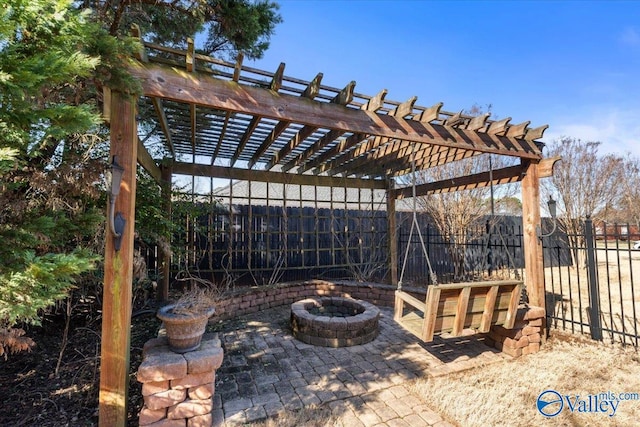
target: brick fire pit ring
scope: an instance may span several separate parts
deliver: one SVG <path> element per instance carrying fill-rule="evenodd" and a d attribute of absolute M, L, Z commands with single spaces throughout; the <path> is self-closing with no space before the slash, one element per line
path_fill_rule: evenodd
<path fill-rule="evenodd" d="M 378 336 L 379 309 L 372 304 L 365 301 L 341 297 L 314 297 L 295 302 L 291 306 L 291 326 L 294 337 L 299 340 L 308 344 L 327 347 L 343 347 L 363 344 L 371 341 Z"/>

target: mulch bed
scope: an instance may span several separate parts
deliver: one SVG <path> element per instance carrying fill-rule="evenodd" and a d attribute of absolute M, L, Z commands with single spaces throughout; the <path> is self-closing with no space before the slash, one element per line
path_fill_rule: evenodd
<path fill-rule="evenodd" d="M 99 367 L 101 326 L 99 318 L 88 321 L 86 317 L 71 319 L 69 331 L 69 336 L 56 376 L 56 368 L 60 354 L 65 324 L 64 316 L 46 318 L 41 327 L 30 327 L 26 334 L 35 340 L 36 346 L 31 352 L 9 355 L 7 360 L 0 359 L 0 426 L 36 426 L 40 427 L 91 426 L 98 424 Z M 161 323 L 155 316 L 154 306 L 133 317 L 131 338 L 128 425 L 137 427 L 138 413 L 142 405 L 141 386 L 136 380 L 135 373 L 141 361 L 142 346 L 147 340 L 155 336 Z"/>

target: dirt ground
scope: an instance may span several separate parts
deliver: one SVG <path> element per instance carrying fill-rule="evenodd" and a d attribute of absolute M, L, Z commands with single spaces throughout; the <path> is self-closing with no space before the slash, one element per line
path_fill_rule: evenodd
<path fill-rule="evenodd" d="M 101 325 L 99 320 L 89 323 L 75 319 L 70 323 L 69 338 L 56 376 L 56 368 L 60 353 L 64 327 L 64 316 L 47 319 L 43 326 L 30 328 L 27 333 L 38 344 L 31 352 L 8 356 L 8 360 L 0 359 L 0 426 L 36 426 L 40 427 L 85 426 L 97 425 L 98 419 L 99 367 Z M 138 413 L 142 405 L 141 386 L 135 379 L 135 373 L 141 361 L 142 346 L 149 339 L 155 336 L 160 325 L 153 309 L 133 317 L 132 324 L 129 393 L 128 426 L 137 425 Z"/>

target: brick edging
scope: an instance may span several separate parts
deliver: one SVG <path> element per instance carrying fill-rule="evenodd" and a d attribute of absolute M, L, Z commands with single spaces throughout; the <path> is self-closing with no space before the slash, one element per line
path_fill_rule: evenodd
<path fill-rule="evenodd" d="M 224 320 L 272 308 L 288 305 L 305 298 L 319 296 L 331 296 L 344 297 L 363 300 L 378 306 L 392 307 L 394 303 L 394 293 L 396 289 L 394 286 L 367 282 L 363 283 L 340 281 L 331 282 L 323 280 L 310 280 L 310 281 L 286 283 L 268 287 L 254 287 L 233 292 L 220 301 L 216 307 L 216 314 L 210 321 Z"/>

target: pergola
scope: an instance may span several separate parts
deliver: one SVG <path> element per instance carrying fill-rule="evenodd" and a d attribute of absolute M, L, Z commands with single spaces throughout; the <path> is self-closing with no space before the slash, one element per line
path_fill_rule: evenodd
<path fill-rule="evenodd" d="M 232 63 L 197 54 L 191 40 L 186 51 L 145 43 L 144 48 L 130 64 L 128 71 L 141 81 L 143 93 L 140 99 L 105 89 L 105 118 L 111 126 L 111 155 L 117 157 L 125 172 L 115 209 L 127 218 L 120 251 L 115 251 L 113 239 L 106 240 L 100 391 L 100 426 L 125 425 L 129 358 L 133 249 L 137 163 L 141 165 L 167 190 L 167 211 L 170 207 L 170 185 L 173 174 L 308 185 L 386 189 L 389 230 L 395 230 L 395 201 L 412 195 L 413 187 L 398 187 L 394 178 L 454 161 L 488 153 L 520 158 L 518 165 L 448 180 L 417 185 L 416 196 L 519 181 L 522 183 L 525 277 L 531 304 L 544 308 L 544 286 L 541 243 L 535 232 L 540 222 L 539 178 L 551 175 L 554 159 L 543 159 L 539 140 L 548 126 L 529 127 L 530 121 L 511 125 L 510 118 L 494 121 L 483 115 L 475 117 L 444 111 L 442 103 L 424 107 L 416 104 L 416 96 L 402 102 L 386 100 L 386 89 L 374 95 L 357 94 L 353 80 L 340 89 L 323 85 L 321 72 L 309 81 L 286 76 L 284 63 L 272 72 L 244 66 L 242 56 Z M 137 109 L 155 110 L 155 124 L 162 132 L 153 142 L 162 144 L 170 154 L 169 159 L 154 159 L 138 135 Z M 390 259 L 390 283 L 397 284 L 398 247 L 392 231 L 389 241 Z M 169 261 L 165 259 L 162 292 L 166 298 Z"/>

